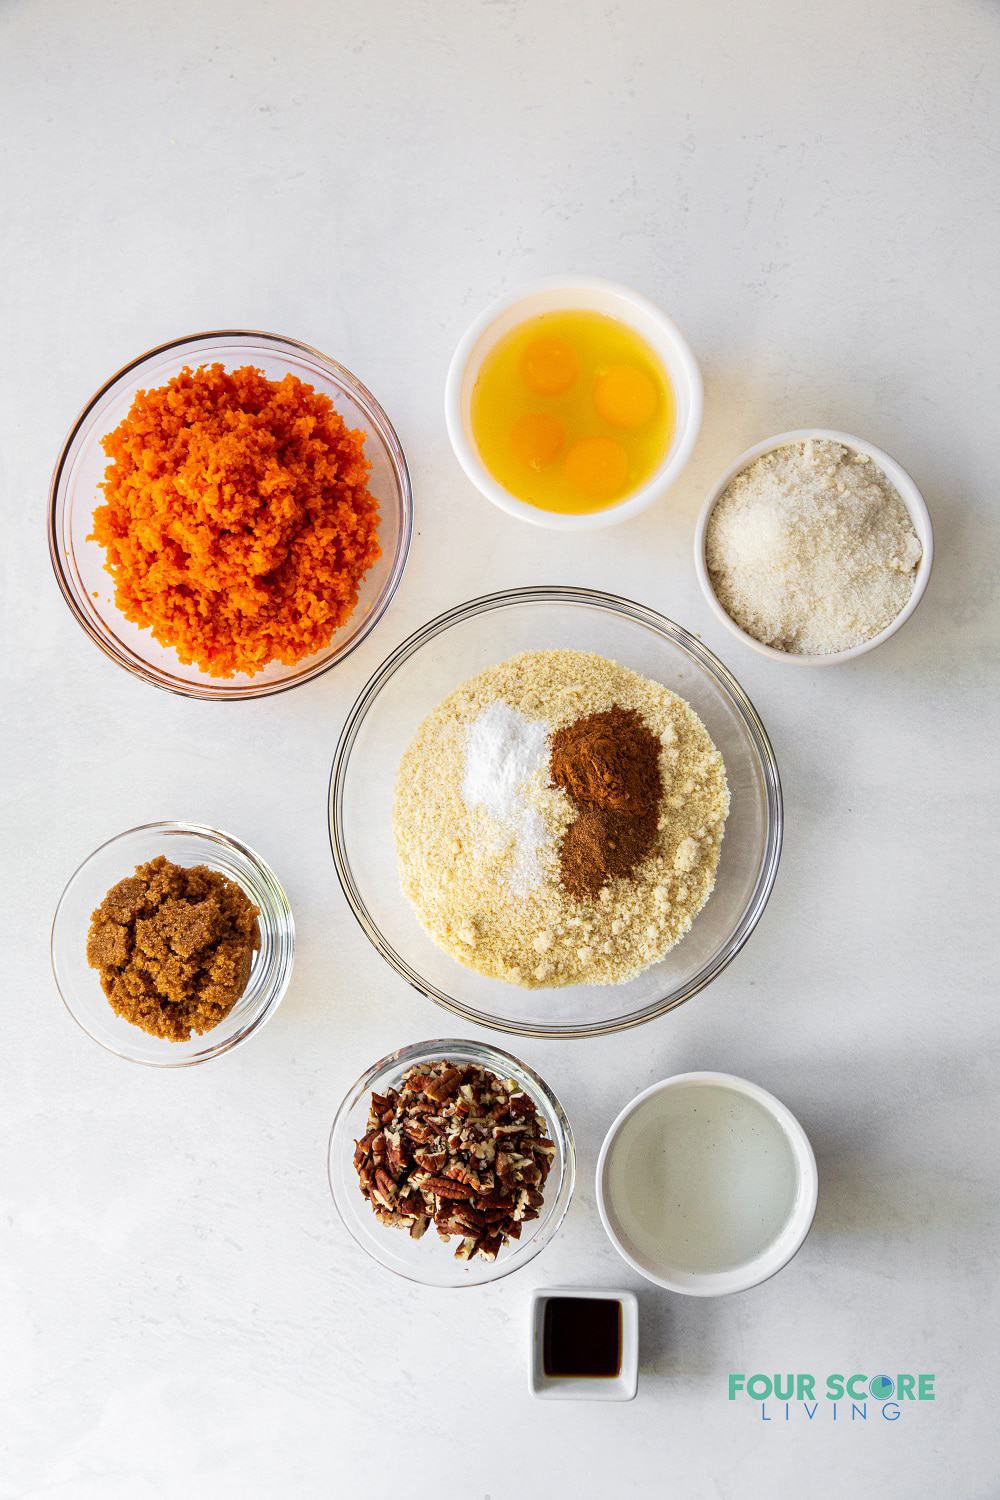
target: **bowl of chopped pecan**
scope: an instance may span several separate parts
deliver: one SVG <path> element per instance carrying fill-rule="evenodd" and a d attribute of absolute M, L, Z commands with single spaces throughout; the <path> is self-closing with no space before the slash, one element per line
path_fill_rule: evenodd
<path fill-rule="evenodd" d="M 329 1142 L 328 1175 L 335 1205 L 352 1238 L 381 1265 L 413 1281 L 445 1287 L 483 1284 L 507 1275 L 534 1258 L 554 1236 L 568 1208 L 574 1186 L 575 1154 L 571 1126 L 557 1098 L 539 1076 L 508 1052 L 474 1041 L 445 1039 L 419 1043 L 397 1050 L 368 1069 L 349 1091 L 335 1118 Z"/>

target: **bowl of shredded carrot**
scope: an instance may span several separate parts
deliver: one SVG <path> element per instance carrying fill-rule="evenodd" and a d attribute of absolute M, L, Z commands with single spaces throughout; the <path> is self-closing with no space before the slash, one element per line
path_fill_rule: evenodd
<path fill-rule="evenodd" d="M 49 541 L 56 581 L 79 623 L 108 656 L 146 681 L 188 696 L 217 699 L 264 696 L 309 680 L 344 658 L 369 634 L 387 607 L 403 572 L 412 528 L 412 499 L 405 457 L 386 413 L 362 383 L 342 366 L 306 345 L 265 333 L 225 331 L 176 340 L 139 357 L 100 388 L 75 423 L 57 462 L 50 492 Z"/>

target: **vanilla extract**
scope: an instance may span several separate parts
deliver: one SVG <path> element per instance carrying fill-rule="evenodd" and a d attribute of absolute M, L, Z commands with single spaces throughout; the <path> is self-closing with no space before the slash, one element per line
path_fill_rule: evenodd
<path fill-rule="evenodd" d="M 616 1378 L 621 1372 L 622 1350 L 622 1307 L 618 1299 L 561 1297 L 548 1298 L 544 1311 L 542 1348 L 544 1374 L 550 1378 Z"/>

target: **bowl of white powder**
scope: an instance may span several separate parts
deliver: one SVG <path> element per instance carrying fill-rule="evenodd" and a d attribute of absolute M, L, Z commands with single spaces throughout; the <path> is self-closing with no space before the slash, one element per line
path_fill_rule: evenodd
<path fill-rule="evenodd" d="M 890 455 L 855 436 L 824 429 L 802 429 L 774 436 L 745 451 L 724 474 L 704 505 L 695 534 L 695 567 L 706 597 L 717 617 L 749 646 L 770 658 L 798 665 L 829 665 L 852 659 L 881 645 L 910 618 L 926 588 L 933 558 L 933 534 L 927 507 L 914 481 Z"/>

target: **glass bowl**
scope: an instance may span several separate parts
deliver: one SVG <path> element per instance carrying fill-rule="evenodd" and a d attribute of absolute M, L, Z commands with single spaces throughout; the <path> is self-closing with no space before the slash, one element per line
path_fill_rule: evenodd
<path fill-rule="evenodd" d="M 436 617 L 402 643 L 374 674 L 349 713 L 333 761 L 329 802 L 330 838 L 337 873 L 354 914 L 378 951 L 414 988 L 470 1022 L 510 1033 L 540 1037 L 573 1037 L 605 1034 L 647 1021 L 690 998 L 722 972 L 747 940 L 763 912 L 776 875 L 782 840 L 782 798 L 777 766 L 766 732 L 750 700 L 724 665 L 689 632 L 646 607 L 612 595 L 574 588 L 536 587 L 486 595 Z M 592 650 L 665 685 L 694 707 L 723 757 L 732 797 L 714 891 L 686 937 L 660 962 L 626 983 L 529 990 L 479 975 L 448 957 L 427 935 L 400 887 L 392 826 L 393 791 L 401 756 L 427 713 L 466 679 L 517 652 L 557 648 Z"/>
<path fill-rule="evenodd" d="M 328 1147 L 328 1176 L 335 1207 L 352 1237 L 380 1265 L 410 1280 L 442 1288 L 478 1285 L 504 1277 L 531 1261 L 555 1235 L 569 1206 L 575 1181 L 575 1150 L 571 1126 L 556 1096 L 534 1071 L 504 1050 L 471 1040 L 435 1039 L 400 1048 L 369 1068 L 349 1090 L 334 1119 Z M 445 1059 L 474 1064 L 505 1078 L 510 1076 L 533 1102 L 556 1148 L 538 1220 L 525 1225 L 522 1239 L 504 1245 L 495 1261 L 455 1259 L 457 1237 L 443 1243 L 432 1224 L 421 1239 L 413 1240 L 405 1230 L 380 1223 L 363 1194 L 353 1162 L 354 1144 L 366 1133 L 370 1094 L 398 1086 L 409 1067 Z"/>
<path fill-rule="evenodd" d="M 51 927 L 51 959 L 56 986 L 71 1016 L 90 1037 L 118 1056 L 134 1062 L 161 1067 L 180 1067 L 203 1062 L 226 1053 L 259 1029 L 276 1009 L 287 989 L 293 967 L 294 925 L 288 898 L 270 867 L 250 848 L 220 830 L 181 822 L 157 822 L 131 829 L 102 844 L 75 872 L 60 898 Z M 161 854 L 181 866 L 204 864 L 238 883 L 259 909 L 260 948 L 254 956 L 247 988 L 228 1016 L 212 1030 L 183 1042 L 172 1042 L 149 1034 L 116 1014 L 103 993 L 98 974 L 86 961 L 86 944 L 91 915 L 114 883 L 132 874 L 136 866 Z"/>
<path fill-rule="evenodd" d="M 347 369 L 305 344 L 263 332 L 221 331 L 194 335 L 166 343 L 138 357 L 98 389 L 76 421 L 57 461 L 50 489 L 49 542 L 51 560 L 61 592 L 79 623 L 107 656 L 143 680 L 185 696 L 217 700 L 259 697 L 279 692 L 315 677 L 346 657 L 369 634 L 384 613 L 401 579 L 412 529 L 412 496 L 405 458 L 388 416 L 369 391 Z M 275 380 L 290 372 L 328 396 L 349 427 L 366 432 L 365 451 L 371 463 L 370 489 L 380 502 L 379 538 L 383 553 L 362 580 L 356 609 L 324 648 L 290 667 L 274 661 L 256 675 L 213 678 L 195 665 L 182 665 L 173 649 L 159 645 L 148 631 L 128 621 L 115 605 L 112 578 L 105 570 L 105 550 L 89 538 L 94 510 L 102 497 L 98 488 L 108 462 L 100 440 L 126 416 L 136 391 L 160 386 L 185 367 L 218 362 L 231 369 L 250 363 Z"/>

